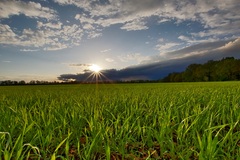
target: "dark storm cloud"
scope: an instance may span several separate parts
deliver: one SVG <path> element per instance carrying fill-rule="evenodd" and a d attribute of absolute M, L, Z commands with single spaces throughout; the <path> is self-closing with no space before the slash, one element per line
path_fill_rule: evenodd
<path fill-rule="evenodd" d="M 129 67 L 119 70 L 114 69 L 104 70 L 101 71 L 105 77 L 101 76 L 103 80 L 145 80 L 154 80 L 162 78 L 168 74 L 172 72 L 179 72 L 184 70 L 189 64 L 196 63 L 204 63 L 210 60 L 219 60 L 225 57 L 231 57 L 240 58 L 240 38 L 233 40 L 198 44 L 194 46 L 187 47 L 178 51 L 171 52 L 166 54 L 172 59 L 161 61 L 162 55 L 156 56 L 149 61 L 145 61 L 144 64 Z M 79 81 L 88 81 L 92 79 L 88 77 L 93 73 L 87 70 L 82 74 L 66 74 L 60 75 L 59 80 L 68 81 L 66 80 L 73 79 Z"/>
<path fill-rule="evenodd" d="M 105 81 L 115 81 L 119 80 L 123 81 L 134 80 L 155 80 L 163 77 L 167 75 L 168 73 L 176 70 L 179 71 L 183 70 L 186 66 L 187 65 L 183 64 L 173 61 L 169 61 L 152 63 L 153 64 L 139 65 L 125 68 L 125 69 L 118 70 L 114 69 L 103 70 L 102 69 L 101 74 L 105 75 L 100 78 Z M 67 81 L 69 80 L 86 81 L 93 81 L 93 76 L 91 71 L 87 70 L 83 73 L 79 74 L 63 74 L 58 77 L 59 80 Z"/>

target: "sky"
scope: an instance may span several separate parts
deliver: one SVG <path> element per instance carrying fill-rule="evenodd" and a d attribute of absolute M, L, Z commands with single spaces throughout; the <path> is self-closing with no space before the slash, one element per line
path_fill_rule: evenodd
<path fill-rule="evenodd" d="M 102 69 L 101 73 L 111 80 L 154 80 L 162 78 L 171 72 L 179 72 L 184 70 L 189 64 L 196 63 L 204 63 L 210 60 L 219 60 L 225 57 L 231 57 L 240 58 L 240 16 L 239 12 L 240 6 L 239 0 L 186 0 L 182 1 L 176 0 L 0 0 L 0 81 L 7 80 L 23 80 L 27 81 L 36 80 L 50 81 L 85 80 L 91 72 L 91 66 L 97 65 Z"/>

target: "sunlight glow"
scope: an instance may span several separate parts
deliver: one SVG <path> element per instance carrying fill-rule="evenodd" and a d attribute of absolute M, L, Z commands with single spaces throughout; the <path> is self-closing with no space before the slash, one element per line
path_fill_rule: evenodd
<path fill-rule="evenodd" d="M 95 73 L 99 73 L 100 72 L 102 68 L 99 66 L 95 64 L 93 64 L 88 68 Z"/>
<path fill-rule="evenodd" d="M 99 82 L 103 83 L 105 81 L 109 82 L 113 81 L 109 79 L 103 74 L 104 70 L 101 70 L 103 69 L 99 66 L 95 64 L 91 64 L 88 68 L 91 72 L 87 72 L 89 73 L 89 75 L 84 81 L 92 83 L 93 82 L 95 82 L 97 85 Z"/>

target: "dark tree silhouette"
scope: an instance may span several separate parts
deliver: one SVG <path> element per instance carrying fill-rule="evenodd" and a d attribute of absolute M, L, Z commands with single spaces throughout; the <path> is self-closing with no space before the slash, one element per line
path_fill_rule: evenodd
<path fill-rule="evenodd" d="M 161 80 L 164 82 L 182 82 L 182 81 L 187 82 L 191 82 L 212 81 L 223 81 L 240 80 L 240 59 L 236 59 L 233 57 L 226 57 L 221 60 L 217 61 L 215 61 L 211 60 L 204 64 L 192 64 L 187 67 L 185 71 L 178 73 L 170 73 L 170 74 Z"/>

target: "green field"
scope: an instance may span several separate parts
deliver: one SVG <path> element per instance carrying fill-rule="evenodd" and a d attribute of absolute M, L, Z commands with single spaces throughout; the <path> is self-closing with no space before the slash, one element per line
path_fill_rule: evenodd
<path fill-rule="evenodd" d="M 130 84 L 95 84 L 20 86 L 0 86 L 0 159 L 83 159 L 89 160 L 92 159 L 133 159 L 137 160 L 144 159 L 234 159 L 240 159 L 240 82 L 214 82 L 210 83 L 174 83 Z"/>

